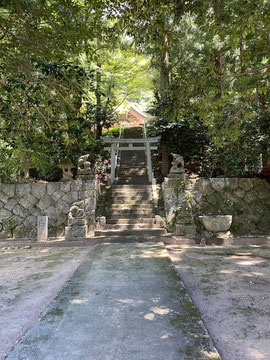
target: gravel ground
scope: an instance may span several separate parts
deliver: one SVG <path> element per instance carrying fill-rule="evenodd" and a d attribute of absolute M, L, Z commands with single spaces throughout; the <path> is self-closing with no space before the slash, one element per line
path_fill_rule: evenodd
<path fill-rule="evenodd" d="M 202 248 L 181 248 L 176 245 L 168 245 L 167 249 L 193 300 L 200 312 L 204 322 L 223 360 L 247 360 L 270 359 L 270 247 L 265 246 L 260 247 Z"/>
<path fill-rule="evenodd" d="M 35 321 L 39 315 L 55 297 L 68 279 L 70 278 L 89 252 L 91 248 L 40 248 L 22 249 L 0 249 L 0 351 L 0 360 L 4 360 L 16 343 Z"/>

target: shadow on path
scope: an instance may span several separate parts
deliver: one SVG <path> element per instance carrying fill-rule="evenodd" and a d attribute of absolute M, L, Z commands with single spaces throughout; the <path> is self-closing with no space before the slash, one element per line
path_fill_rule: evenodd
<path fill-rule="evenodd" d="M 12 360 L 26 359 L 31 360 L 91 359 L 96 360 L 102 359 L 111 360 L 193 360 L 220 359 L 204 327 L 197 311 L 190 299 L 179 276 L 169 258 L 168 253 L 162 243 L 133 243 L 129 244 L 105 244 L 97 246 L 89 255 L 48 308 L 25 336 L 20 341 L 7 359 Z"/>

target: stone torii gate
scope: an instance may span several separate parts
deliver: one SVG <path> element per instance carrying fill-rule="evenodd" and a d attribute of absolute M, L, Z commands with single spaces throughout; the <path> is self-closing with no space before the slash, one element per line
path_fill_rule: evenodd
<path fill-rule="evenodd" d="M 146 151 L 147 164 L 148 178 L 150 183 L 152 183 L 153 176 L 152 175 L 152 167 L 151 154 L 151 150 L 156 150 L 158 146 L 152 146 L 150 145 L 159 141 L 160 137 L 150 138 L 134 139 L 126 138 L 128 139 L 120 138 L 108 138 L 102 137 L 102 140 L 106 143 L 112 145 L 109 147 L 105 147 L 105 150 L 111 151 L 111 184 L 113 184 L 115 180 L 115 170 L 117 165 L 118 151 L 133 151 L 142 150 Z M 134 144 L 140 145 L 142 146 L 133 146 Z"/>

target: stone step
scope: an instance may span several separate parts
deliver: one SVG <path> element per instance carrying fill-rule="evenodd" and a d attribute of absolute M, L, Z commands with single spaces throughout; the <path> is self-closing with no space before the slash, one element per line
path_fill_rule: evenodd
<path fill-rule="evenodd" d="M 128 224 L 124 224 L 118 223 L 120 224 L 107 224 L 105 229 L 110 230 L 125 230 L 142 229 L 156 229 L 156 228 L 155 224 L 144 223 Z"/>
<path fill-rule="evenodd" d="M 131 220 L 131 219 L 135 220 L 144 218 L 149 219 L 151 218 L 152 220 L 155 216 L 155 214 L 151 213 L 134 214 L 134 212 L 130 213 L 126 211 L 123 212 L 119 211 L 113 211 L 113 213 L 109 214 L 109 212 L 107 212 L 107 219 L 110 220 L 119 220 L 124 218 L 127 220 Z"/>
<path fill-rule="evenodd" d="M 136 126 L 138 127 L 125 127 L 123 133 L 123 137 L 126 138 L 142 138 L 143 136 L 143 128 L 140 126 Z"/>
<path fill-rule="evenodd" d="M 139 229 L 123 230 L 116 229 L 118 230 L 96 230 L 95 232 L 95 236 L 103 236 L 107 237 L 114 236 L 150 236 L 159 236 L 166 233 L 165 229 L 157 228 L 147 228 L 143 229 Z"/>
<path fill-rule="evenodd" d="M 112 194 L 111 199 L 122 200 L 122 199 L 131 200 L 153 200 L 152 193 L 140 192 L 142 193 L 132 192 L 118 191 L 116 192 L 112 192 Z"/>
<path fill-rule="evenodd" d="M 142 185 L 149 185 L 148 176 L 144 175 L 127 175 L 119 174 L 116 178 L 117 184 L 120 185 L 131 185 L 129 184 L 135 185 L 133 184 Z M 120 183 L 120 181 L 126 181 L 126 183 Z M 142 182 L 139 182 L 137 181 L 141 181 Z"/>
<path fill-rule="evenodd" d="M 112 190 L 121 189 L 135 189 L 139 191 L 144 190 L 152 190 L 152 185 L 141 185 L 133 184 L 130 184 L 126 185 L 114 185 L 112 186 Z"/>
<path fill-rule="evenodd" d="M 117 185 L 120 187 L 118 188 L 112 188 L 112 194 L 124 194 L 141 195 L 146 194 L 144 195 L 151 194 L 152 194 L 152 188 L 141 188 L 141 187 L 137 189 L 135 188 L 124 188 L 124 186 L 129 186 L 125 184 L 121 185 Z"/>
<path fill-rule="evenodd" d="M 153 202 L 149 199 L 144 200 L 140 198 L 136 200 L 132 199 L 131 199 L 128 197 L 122 197 L 122 199 L 117 199 L 113 198 L 112 201 L 111 205 L 123 204 L 130 205 L 138 206 L 145 205 L 149 205 L 153 206 Z"/>
<path fill-rule="evenodd" d="M 149 209 L 137 208 L 139 209 L 122 208 L 121 210 L 119 209 L 114 209 L 110 210 L 110 208 L 107 212 L 108 217 L 111 217 L 116 215 L 120 215 L 123 217 L 127 217 L 139 215 L 149 215 L 146 217 L 152 217 L 155 215 L 154 212 Z"/>
<path fill-rule="evenodd" d="M 129 176 L 134 175 L 147 175 L 147 169 L 143 167 L 138 167 L 134 168 L 128 167 L 119 167 L 118 172 L 117 170 L 118 177 L 120 174 L 123 175 Z"/>
<path fill-rule="evenodd" d="M 154 208 L 153 204 L 143 204 L 145 203 L 137 204 L 130 204 L 126 203 L 118 204 L 113 203 L 110 207 L 109 209 L 112 210 L 123 210 L 121 209 L 135 210 L 140 209 L 138 208 L 145 209 L 154 210 Z"/>
<path fill-rule="evenodd" d="M 136 224 L 138 223 L 143 224 L 141 223 L 148 224 L 155 224 L 155 218 L 151 217 L 150 218 L 144 217 L 146 218 L 136 218 L 138 219 L 130 218 L 118 218 L 114 219 L 110 218 L 107 219 L 107 224 L 128 224 L 126 225 L 132 224 Z"/>
<path fill-rule="evenodd" d="M 117 168 L 120 169 L 134 169 L 136 172 L 136 169 L 146 169 L 145 166 L 137 165 L 138 166 L 131 165 L 133 166 L 125 165 L 121 165 L 121 168 L 118 164 Z"/>
<path fill-rule="evenodd" d="M 195 239 L 193 239 L 181 237 L 171 236 L 173 237 L 168 237 L 165 239 L 164 240 L 164 244 L 168 245 L 183 246 L 199 246 L 196 243 Z"/>
<path fill-rule="evenodd" d="M 121 185 L 116 185 L 113 187 L 112 188 L 112 192 L 115 193 L 119 192 L 132 193 L 132 192 L 140 194 L 142 193 L 146 193 L 147 194 L 152 192 L 152 186 L 146 185 L 137 185 L 137 186 L 133 184 L 131 185 L 127 184 L 123 184 Z"/>
<path fill-rule="evenodd" d="M 138 242 L 136 243 L 151 242 L 164 242 L 167 238 L 165 235 L 159 236 L 143 235 L 145 236 L 139 235 L 132 235 L 130 236 L 100 236 L 92 237 L 87 239 L 91 245 L 106 243 L 131 243 Z"/>
<path fill-rule="evenodd" d="M 152 191 L 142 190 L 139 191 L 134 189 L 115 189 L 117 190 L 112 190 L 112 196 L 123 196 L 127 197 L 134 196 L 148 197 L 152 195 Z"/>
<path fill-rule="evenodd" d="M 117 183 L 120 184 L 128 184 L 132 183 L 133 184 L 135 183 L 146 184 L 150 182 L 146 179 L 125 179 L 123 180 L 117 180 Z"/>
<path fill-rule="evenodd" d="M 143 177 L 147 177 L 147 172 L 145 171 L 129 171 L 119 170 L 117 174 L 118 179 L 119 178 L 123 177 L 121 178 L 131 178 L 136 177 L 140 178 Z"/>
<path fill-rule="evenodd" d="M 121 194 L 116 194 L 113 196 L 113 200 L 116 201 L 118 201 L 122 203 L 126 201 L 151 201 L 152 199 L 152 194 L 133 195 L 129 194 L 124 194 L 125 193 Z"/>
<path fill-rule="evenodd" d="M 124 185 L 127 184 L 149 184 L 148 178 L 138 178 L 140 177 L 136 178 L 132 177 L 133 178 L 127 178 L 117 179 L 117 183 L 120 184 Z"/>
<path fill-rule="evenodd" d="M 118 181 L 121 180 L 147 180 L 148 178 L 149 177 L 145 174 L 125 174 L 121 173 L 116 175 L 118 176 L 116 177 Z M 143 184 L 134 182 L 133 184 L 131 182 L 130 185 L 147 185 L 150 183 L 147 183 Z M 130 184 L 120 184 L 116 183 L 119 185 L 128 185 Z"/>

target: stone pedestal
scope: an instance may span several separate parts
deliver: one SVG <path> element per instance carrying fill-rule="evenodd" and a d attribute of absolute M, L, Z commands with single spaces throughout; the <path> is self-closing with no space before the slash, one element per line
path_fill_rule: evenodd
<path fill-rule="evenodd" d="M 87 236 L 87 231 L 88 229 L 86 223 L 85 209 L 85 204 L 83 200 L 78 202 L 73 203 L 72 207 L 70 209 L 68 216 L 68 225 L 65 229 L 65 239 L 68 240 L 72 241 L 84 238 Z"/>
<path fill-rule="evenodd" d="M 65 227 L 65 239 L 71 241 L 77 240 L 80 239 L 85 238 L 87 234 L 87 226 L 85 225 L 83 226 L 71 226 Z"/>
<path fill-rule="evenodd" d="M 196 238 L 196 226 L 194 225 L 180 224 L 176 224 L 175 227 L 175 235 L 177 236 L 181 236 L 194 239 Z"/>
<path fill-rule="evenodd" d="M 213 243 L 217 245 L 224 245 L 222 244 L 230 245 L 232 242 L 233 236 L 229 230 L 231 226 L 232 222 L 232 215 L 218 215 L 216 216 L 199 216 L 199 220 L 205 229 L 202 232 L 201 244 L 207 244 L 211 245 Z"/>
<path fill-rule="evenodd" d="M 76 219 L 68 219 L 68 226 L 82 226 L 86 225 L 86 220 L 83 218 L 78 218 Z"/>
<path fill-rule="evenodd" d="M 232 215 L 217 215 L 215 216 L 199 216 L 199 220 L 206 230 L 216 233 L 221 232 L 225 232 L 229 231 L 230 228 L 232 223 Z"/>
<path fill-rule="evenodd" d="M 220 245 L 232 245 L 233 243 L 233 235 L 230 231 L 220 232 L 210 232 L 206 230 L 205 229 L 202 233 L 201 240 L 201 244 L 208 245 L 213 245 L 211 244 Z"/>
<path fill-rule="evenodd" d="M 80 174 L 75 177 L 79 180 L 87 181 L 91 180 L 95 179 L 94 178 L 93 174 Z"/>

